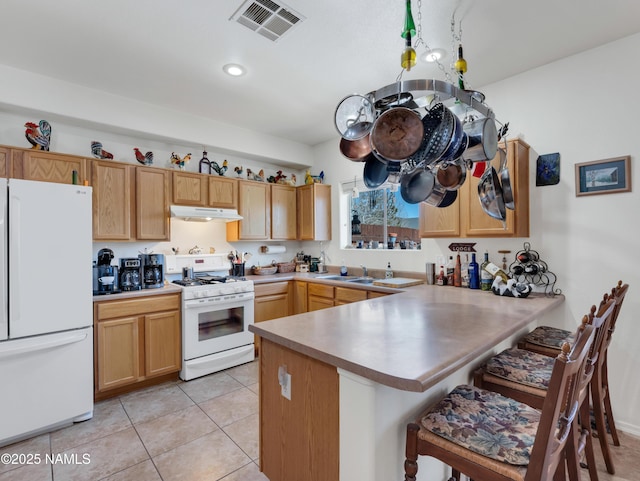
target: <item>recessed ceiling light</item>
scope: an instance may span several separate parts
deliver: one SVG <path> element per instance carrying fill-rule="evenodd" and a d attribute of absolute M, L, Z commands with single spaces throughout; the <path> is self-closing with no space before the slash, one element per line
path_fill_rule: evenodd
<path fill-rule="evenodd" d="M 246 73 L 246 69 L 242 65 L 236 64 L 227 64 L 223 66 L 223 71 L 229 75 L 235 77 L 244 75 Z"/>
<path fill-rule="evenodd" d="M 433 49 L 427 51 L 421 56 L 422 60 L 428 63 L 432 63 L 437 62 L 441 60 L 446 56 L 446 52 L 442 49 L 437 48 Z"/>

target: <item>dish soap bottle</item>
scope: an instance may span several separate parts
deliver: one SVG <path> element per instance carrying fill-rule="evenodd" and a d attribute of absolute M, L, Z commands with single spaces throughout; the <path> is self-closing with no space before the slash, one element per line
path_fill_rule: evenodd
<path fill-rule="evenodd" d="M 389 261 L 385 272 L 385 278 L 393 278 L 393 272 L 390 265 L 390 263 Z"/>
<path fill-rule="evenodd" d="M 343 276 L 347 276 L 348 273 L 346 265 L 343 259 L 340 269 L 340 275 Z"/>

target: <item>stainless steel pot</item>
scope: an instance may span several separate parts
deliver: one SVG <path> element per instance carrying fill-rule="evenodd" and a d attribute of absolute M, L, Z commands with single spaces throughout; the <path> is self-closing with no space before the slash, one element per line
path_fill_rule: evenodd
<path fill-rule="evenodd" d="M 513 191 L 511 185 L 509 172 L 507 166 L 507 144 L 505 138 L 505 148 L 504 150 L 500 148 L 498 152 L 501 158 L 500 174 L 501 185 L 503 193 L 503 198 L 505 203 L 505 207 L 511 210 L 515 210 L 515 207 Z"/>
<path fill-rule="evenodd" d="M 478 185 L 478 192 L 481 205 L 484 211 L 491 217 L 504 222 L 506 218 L 506 213 L 502 190 L 495 168 L 492 166 L 486 169 Z"/>
<path fill-rule="evenodd" d="M 467 175 L 466 161 L 459 157 L 456 161 L 450 162 L 440 164 L 436 172 L 436 179 L 441 186 L 448 190 L 457 190 L 463 185 L 466 179 Z"/>
<path fill-rule="evenodd" d="M 468 146 L 463 155 L 465 159 L 472 161 L 483 161 L 492 160 L 495 156 L 497 152 L 498 133 L 496 127 L 494 119 L 486 118 L 471 121 L 464 124 L 464 131 L 468 137 Z"/>
<path fill-rule="evenodd" d="M 431 193 L 435 184 L 435 176 L 429 168 L 419 168 L 410 173 L 403 176 L 400 186 L 400 190 L 401 196 L 405 202 L 412 204 L 416 204 L 425 200 Z"/>

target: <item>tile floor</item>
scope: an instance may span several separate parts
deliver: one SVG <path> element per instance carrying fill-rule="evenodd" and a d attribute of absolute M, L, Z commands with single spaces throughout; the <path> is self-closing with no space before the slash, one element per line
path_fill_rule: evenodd
<path fill-rule="evenodd" d="M 46 454 L 54 456 L 54 462 L 17 466 L 0 464 L 0 481 L 123 481 L 127 480 L 144 481 L 218 481 L 269 481 L 258 469 L 258 363 L 253 362 L 187 382 L 171 382 L 96 403 L 93 419 L 48 434 L 44 434 L 0 449 L 0 453 L 39 454 L 42 461 Z"/>
<path fill-rule="evenodd" d="M 92 420 L 2 448 L 0 453 L 39 454 L 42 460 L 48 453 L 57 462 L 18 466 L 0 465 L 0 481 L 205 481 L 269 481 L 258 469 L 258 363 L 253 362 L 185 383 L 181 381 L 164 384 L 97 403 Z M 615 476 L 606 473 L 599 446 L 595 445 L 600 481 L 636 481 L 640 479 L 640 438 L 620 432 L 622 446 L 612 448 L 616 470 Z M 587 471 L 582 469 L 582 480 L 589 480 Z"/>

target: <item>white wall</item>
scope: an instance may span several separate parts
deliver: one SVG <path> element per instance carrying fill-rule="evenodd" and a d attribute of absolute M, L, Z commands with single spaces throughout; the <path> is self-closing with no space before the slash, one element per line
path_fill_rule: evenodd
<path fill-rule="evenodd" d="M 500 260 L 499 249 L 520 250 L 524 241 L 529 241 L 558 276 L 558 286 L 566 297 L 565 307 L 542 321 L 572 327 L 620 278 L 631 286 L 619 318 L 609 357 L 612 400 L 617 425 L 623 430 L 640 435 L 640 386 L 636 381 L 640 368 L 640 324 L 634 319 L 640 310 L 640 302 L 636 292 L 640 287 L 636 256 L 638 247 L 640 192 L 637 188 L 629 193 L 575 197 L 574 164 L 630 154 L 632 161 L 632 178 L 638 178 L 638 128 L 637 113 L 640 109 L 640 98 L 635 94 L 633 81 L 640 73 L 640 65 L 628 60 L 635 58 L 640 47 L 640 35 L 635 35 L 608 45 L 553 63 L 481 89 L 500 121 L 510 123 L 510 135 L 520 135 L 534 150 L 530 168 L 531 186 L 531 237 L 527 239 L 469 239 L 480 253 L 488 249 L 492 260 Z M 334 264 L 345 258 L 350 266 L 364 264 L 371 268 L 384 268 L 388 260 L 396 270 L 422 271 L 425 261 L 435 261 L 437 255 L 445 253 L 453 239 L 425 240 L 422 251 L 390 251 L 342 250 L 338 231 L 347 228 L 348 218 L 334 214 L 333 226 L 334 238 L 327 251 Z M 316 165 L 322 165 L 333 188 L 333 204 L 340 204 L 340 183 L 362 175 L 362 164 L 351 162 L 340 155 L 337 138 L 315 147 Z M 535 187 L 535 161 L 537 154 L 561 153 L 561 181 L 555 186 Z"/>

